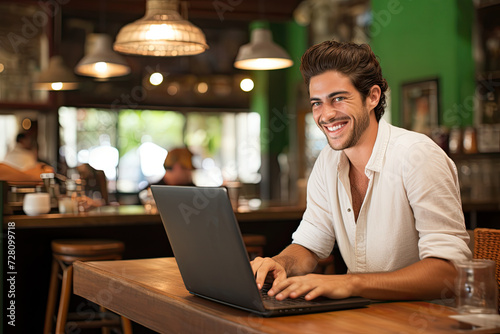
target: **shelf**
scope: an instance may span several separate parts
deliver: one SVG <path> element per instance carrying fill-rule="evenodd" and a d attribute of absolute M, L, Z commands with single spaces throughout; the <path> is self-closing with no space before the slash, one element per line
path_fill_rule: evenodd
<path fill-rule="evenodd" d="M 500 70 L 497 70 L 493 71 L 482 71 L 477 73 L 476 75 L 476 79 L 478 82 L 482 82 L 492 80 L 500 80 Z"/>
<path fill-rule="evenodd" d="M 0 100 L 0 113 L 1 115 L 2 111 L 23 110 L 39 110 L 37 111 L 50 110 L 52 105 L 52 104 L 48 102 L 44 103 L 25 103 L 5 102 L 1 102 Z"/>
<path fill-rule="evenodd" d="M 473 1 L 476 8 L 480 9 L 489 7 L 497 5 L 500 5 L 500 0 L 475 0 Z"/>
<path fill-rule="evenodd" d="M 490 211 L 495 212 L 500 211 L 500 202 L 497 200 L 492 200 L 488 201 L 463 201 L 462 206 L 464 212 L 483 211 Z"/>
<path fill-rule="evenodd" d="M 482 153 L 473 153 L 469 154 L 463 153 L 451 154 L 450 152 L 449 156 L 451 159 L 455 161 L 473 159 L 500 159 L 500 152 L 486 152 Z"/>

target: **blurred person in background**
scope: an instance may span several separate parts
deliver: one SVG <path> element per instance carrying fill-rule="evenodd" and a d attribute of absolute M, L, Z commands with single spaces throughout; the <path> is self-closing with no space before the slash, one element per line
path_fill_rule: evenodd
<path fill-rule="evenodd" d="M 165 174 L 158 182 L 151 184 L 154 185 L 189 186 L 196 186 L 193 182 L 193 173 L 194 167 L 192 162 L 193 154 L 188 148 L 176 148 L 169 151 L 164 161 Z M 148 187 L 139 193 L 139 199 L 141 203 L 145 205 L 148 212 L 157 213 L 150 185 Z"/>
<path fill-rule="evenodd" d="M 19 133 L 16 137 L 16 143 L 13 149 L 8 152 L 2 162 L 0 162 L 0 180 L 12 182 L 38 182 L 42 181 L 40 175 L 44 173 L 54 173 L 54 169 L 45 163 L 37 160 L 36 144 L 32 137 L 25 133 Z"/>
<path fill-rule="evenodd" d="M 164 163 L 165 173 L 161 180 L 154 184 L 157 185 L 167 185 L 190 186 L 194 186 L 192 175 L 194 168 L 192 161 L 193 155 L 189 149 L 185 148 L 176 148 L 169 151 L 166 157 Z"/>
<path fill-rule="evenodd" d="M 34 168 L 37 164 L 37 154 L 35 149 L 35 145 L 33 139 L 25 133 L 19 133 L 16 138 L 16 143 L 13 149 L 8 151 L 4 159 L 3 163 L 10 165 L 12 167 L 22 171 L 27 170 Z"/>

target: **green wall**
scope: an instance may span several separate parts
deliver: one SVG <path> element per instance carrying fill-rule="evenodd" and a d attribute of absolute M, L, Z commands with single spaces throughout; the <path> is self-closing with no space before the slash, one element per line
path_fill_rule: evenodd
<path fill-rule="evenodd" d="M 261 115 L 262 148 L 263 152 L 270 152 L 276 154 L 283 152 L 289 145 L 289 129 L 295 121 L 295 109 L 297 86 L 303 80 L 299 69 L 301 56 L 308 47 L 308 35 L 307 28 L 299 25 L 293 22 L 286 22 L 284 23 L 275 23 L 268 25 L 272 31 L 273 35 L 273 41 L 284 48 L 288 52 L 294 63 L 292 67 L 285 69 L 265 71 L 253 71 L 252 76 L 255 82 L 255 88 L 252 94 L 250 105 L 251 110 L 257 112 Z M 255 22 L 250 28 L 261 27 L 262 23 Z"/>
<path fill-rule="evenodd" d="M 252 71 L 252 77 L 256 85 L 252 93 L 250 103 L 250 110 L 259 113 L 261 117 L 261 140 L 262 162 L 261 173 L 263 178 L 261 184 L 261 199 L 277 199 L 280 192 L 280 172 L 277 158 L 279 154 L 290 150 L 291 143 L 290 138 L 294 136 L 296 125 L 296 103 L 297 85 L 303 80 L 299 70 L 301 56 L 308 46 L 308 29 L 293 22 L 289 22 L 265 24 L 261 22 L 255 22 L 250 26 L 250 30 L 264 26 L 270 27 L 273 35 L 273 41 L 287 50 L 294 63 L 292 67 L 285 69 L 265 71 Z"/>
<path fill-rule="evenodd" d="M 380 59 L 384 76 L 387 80 L 391 89 L 392 118 L 393 124 L 400 124 L 401 86 L 404 83 L 438 77 L 440 98 L 440 124 L 450 127 L 471 125 L 473 121 L 472 99 L 474 95 L 474 66 L 471 43 L 474 8 L 471 0 L 372 0 L 373 23 L 370 29 L 371 35 L 371 45 L 374 52 Z"/>

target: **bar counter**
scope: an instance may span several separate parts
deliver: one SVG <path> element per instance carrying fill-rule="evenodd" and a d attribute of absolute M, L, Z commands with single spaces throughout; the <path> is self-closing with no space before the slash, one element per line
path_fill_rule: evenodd
<path fill-rule="evenodd" d="M 148 213 L 142 205 L 123 205 L 121 206 L 108 206 L 96 208 L 87 212 L 75 214 L 68 214 L 52 213 L 35 216 L 29 216 L 22 214 L 4 216 L 3 220 L 4 228 L 8 222 L 16 222 L 16 228 L 53 228 L 93 226 L 134 225 L 161 224 L 160 215 Z M 290 220 L 300 220 L 304 211 L 304 207 L 292 206 L 277 206 L 275 207 L 268 207 L 257 210 L 251 210 L 240 208 L 235 214 L 238 222 L 268 222 Z"/>

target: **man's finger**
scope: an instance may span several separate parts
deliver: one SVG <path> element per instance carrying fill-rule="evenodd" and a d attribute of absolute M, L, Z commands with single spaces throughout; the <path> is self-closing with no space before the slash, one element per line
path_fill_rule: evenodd
<path fill-rule="evenodd" d="M 255 264 L 256 267 L 254 271 L 256 280 L 256 284 L 260 290 L 263 286 L 265 282 L 267 276 L 270 270 L 272 270 L 272 266 L 271 268 L 268 263 L 267 265 L 265 260 Z"/>

